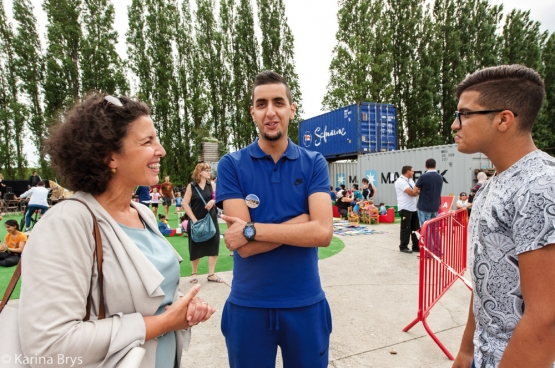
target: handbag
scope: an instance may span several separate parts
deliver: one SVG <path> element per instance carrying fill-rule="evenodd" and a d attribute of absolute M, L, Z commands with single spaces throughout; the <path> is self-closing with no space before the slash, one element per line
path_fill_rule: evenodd
<path fill-rule="evenodd" d="M 199 242 L 204 242 L 212 238 L 216 233 L 216 228 L 209 211 L 209 213 L 203 218 L 194 222 L 191 226 L 191 236 L 194 242 L 201 243 Z M 206 202 L 202 196 L 196 185 L 195 184 L 195 188 L 201 199 L 206 207 Z"/>
<path fill-rule="evenodd" d="M 0 366 L 7 368 L 14 368 L 29 367 L 28 360 L 22 352 L 19 333 L 18 314 L 18 305 L 13 303 L 8 306 L 7 304 L 21 276 L 21 259 L 13 274 L 9 284 L 0 303 L 0 324 L 2 332 L 0 348 Z M 95 216 L 86 203 L 78 199 L 72 198 L 65 200 L 73 200 L 82 203 L 92 215 L 93 223 L 93 235 L 95 242 L 95 249 L 93 253 L 93 274 L 96 262 L 98 277 L 100 298 L 98 319 L 105 319 L 105 308 L 103 286 L 103 281 L 102 264 L 103 260 L 102 241 L 97 221 Z M 144 353 L 144 349 L 139 347 L 133 347 L 120 362 L 118 366 L 131 368 L 140 366 Z M 92 302 L 92 285 L 93 281 L 91 277 L 89 294 L 87 298 L 85 321 L 89 321 Z M 129 359 L 127 358 L 133 358 L 133 365 L 125 365 Z"/>

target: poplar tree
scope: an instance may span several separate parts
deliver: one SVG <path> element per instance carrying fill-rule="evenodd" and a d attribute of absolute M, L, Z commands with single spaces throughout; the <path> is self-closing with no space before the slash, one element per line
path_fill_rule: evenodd
<path fill-rule="evenodd" d="M 530 19 L 530 11 L 512 10 L 506 17 L 505 23 L 503 27 L 503 34 L 500 57 L 501 59 L 501 64 L 521 64 L 532 68 L 541 73 L 542 71 L 541 51 L 547 35 L 540 32 L 540 23 Z"/>
<path fill-rule="evenodd" d="M 179 108 L 177 98 L 177 87 L 175 72 L 175 63 L 173 50 L 176 31 L 175 26 L 178 22 L 179 13 L 176 0 L 146 0 L 148 14 L 146 18 L 147 52 L 151 59 L 152 92 L 151 106 L 153 119 L 160 138 L 161 144 L 166 148 L 166 156 L 161 162 L 161 171 L 167 175 L 175 176 L 179 166 L 176 162 L 180 159 L 175 156 L 174 143 L 172 137 L 181 131 L 179 115 Z"/>
<path fill-rule="evenodd" d="M 222 92 L 227 91 L 227 87 L 231 84 L 230 75 L 225 62 L 225 53 L 222 33 L 219 29 L 215 14 L 215 4 L 213 0 L 197 0 L 196 23 L 196 42 L 198 47 L 201 64 L 200 64 L 206 84 L 206 90 L 209 115 L 207 129 L 222 143 L 224 147 L 227 147 L 229 138 L 226 117 L 226 113 L 231 106 L 228 96 L 223 96 Z"/>
<path fill-rule="evenodd" d="M 123 70 L 122 62 L 115 48 L 118 40 L 118 33 L 113 29 L 114 21 L 114 5 L 108 0 L 84 0 L 83 14 L 82 18 L 85 34 L 81 43 L 81 63 L 84 67 L 82 69 L 81 84 L 82 94 L 86 94 L 89 90 L 94 90 L 117 95 L 120 94 L 127 94 L 129 88 Z"/>
<path fill-rule="evenodd" d="M 542 50 L 543 78 L 545 85 L 545 98 L 543 106 L 539 116 L 534 126 L 533 133 L 534 142 L 538 148 L 547 150 L 551 155 L 555 155 L 555 121 L 553 118 L 555 115 L 555 33 L 552 33 L 547 40 Z"/>
<path fill-rule="evenodd" d="M 264 69 L 269 70 L 273 70 L 283 76 L 289 84 L 293 101 L 297 107 L 297 111 L 295 119 L 289 125 L 289 136 L 293 142 L 298 142 L 298 124 L 301 120 L 302 111 L 302 95 L 300 90 L 299 79 L 295 69 L 294 42 L 294 37 L 288 24 L 287 18 L 285 14 L 285 7 L 282 0 L 257 0 L 258 7 L 259 23 L 262 33 L 262 64 Z"/>
<path fill-rule="evenodd" d="M 176 60 L 177 70 L 177 80 L 178 86 L 177 95 L 183 110 L 181 118 L 181 133 L 176 135 L 176 157 L 181 168 L 179 174 L 184 184 L 188 181 L 198 161 L 197 157 L 201 154 L 201 137 L 206 135 L 199 132 L 203 129 L 207 112 L 207 102 L 205 96 L 205 84 L 200 66 L 199 51 L 193 36 L 193 25 L 189 1 L 182 2 L 179 22 L 176 26 L 177 31 L 176 36 L 177 56 Z"/>
<path fill-rule="evenodd" d="M 23 130 L 27 113 L 24 105 L 19 102 L 18 93 L 18 79 L 16 74 L 15 55 L 13 47 L 14 36 L 11 24 L 8 22 L 4 8 L 3 3 L 0 2 L 0 83 L 0 105 L 3 111 L 1 115 L 1 119 L 3 126 L 4 135 L 2 138 L 1 151 L 2 159 L 0 162 L 6 169 L 7 175 L 14 177 L 24 177 L 27 163 L 23 151 L 23 143 L 24 137 Z"/>
<path fill-rule="evenodd" d="M 132 0 L 131 4 L 128 8 L 128 20 L 129 28 L 126 34 L 127 51 L 128 59 L 128 64 L 131 70 L 136 77 L 135 83 L 135 87 L 137 91 L 137 96 L 143 101 L 150 102 L 152 97 L 153 83 L 151 72 L 151 60 L 149 54 L 146 52 L 147 48 L 147 41 L 145 37 L 147 30 L 146 25 L 145 4 L 143 0 Z"/>
<path fill-rule="evenodd" d="M 44 86 L 45 113 L 47 120 L 49 126 L 59 113 L 70 108 L 73 103 L 77 101 L 80 95 L 80 70 L 79 66 L 82 32 L 79 20 L 81 12 L 81 0 L 44 0 L 43 8 L 47 16 L 47 47 L 45 59 L 46 63 L 46 74 Z"/>
<path fill-rule="evenodd" d="M 389 102 L 394 92 L 391 79 L 391 75 L 393 71 L 393 56 L 389 30 L 383 1 L 359 0 L 342 0 L 340 4 L 338 15 L 339 28 L 336 35 L 337 43 L 333 51 L 333 58 L 330 65 L 330 79 L 327 92 L 322 103 L 325 108 L 332 109 L 359 102 Z"/>
<path fill-rule="evenodd" d="M 16 32 L 13 41 L 13 46 L 15 54 L 15 67 L 16 73 L 20 81 L 20 89 L 27 99 L 27 109 L 29 113 L 27 125 L 31 133 L 31 139 L 36 149 L 36 153 L 41 173 L 44 175 L 49 171 L 49 165 L 45 157 L 43 150 L 43 141 L 46 135 L 46 128 L 43 113 L 41 88 L 44 81 L 44 61 L 40 38 L 37 29 L 37 19 L 33 13 L 34 9 L 30 0 L 14 0 L 13 5 L 14 19 L 16 23 Z"/>
<path fill-rule="evenodd" d="M 233 40 L 232 63 L 231 61 L 233 94 L 234 100 L 234 114 L 231 125 L 233 140 L 232 146 L 236 149 L 242 148 L 253 142 L 257 136 L 256 126 L 253 122 L 250 113 L 250 107 L 252 104 L 252 90 L 254 78 L 259 73 L 259 58 L 258 43 L 255 35 L 254 26 L 254 19 L 252 5 L 250 0 L 239 0 L 237 7 L 234 25 Z"/>
<path fill-rule="evenodd" d="M 397 107 L 397 127 L 398 147 L 414 147 L 423 143 L 417 133 L 425 131 L 424 137 L 430 138 L 437 134 L 437 128 L 432 128 L 426 118 L 434 110 L 419 111 L 418 105 L 422 103 L 425 98 L 430 97 L 422 89 L 422 83 L 426 83 L 422 75 L 429 66 L 421 64 L 427 50 L 428 35 L 424 32 L 429 31 L 430 18 L 424 14 L 424 0 L 388 0 L 387 16 L 391 34 L 391 50 L 393 61 L 393 71 L 392 75 L 393 93 L 390 101 Z M 415 91 L 423 91 L 425 93 L 420 94 Z"/>
<path fill-rule="evenodd" d="M 10 85 L 10 59 L 12 58 L 10 41 L 11 35 L 11 26 L 7 19 L 4 8 L 3 0 L 0 0 L 0 94 L 0 127 L 1 131 L 0 138 L 0 166 L 8 177 L 13 177 L 15 173 L 14 167 L 16 166 L 15 162 L 13 142 L 11 138 L 14 136 L 13 118 L 13 111 L 12 109 L 14 97 L 11 92 Z"/>

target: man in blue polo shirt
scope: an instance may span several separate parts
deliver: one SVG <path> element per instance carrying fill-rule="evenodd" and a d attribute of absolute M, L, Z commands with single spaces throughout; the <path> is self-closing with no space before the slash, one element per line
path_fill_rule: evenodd
<path fill-rule="evenodd" d="M 443 183 L 443 178 L 436 170 L 436 161 L 431 158 L 425 162 L 426 173 L 419 177 L 415 186 L 420 190 L 420 193 L 417 205 L 418 213 L 421 227 L 426 220 L 437 217 L 439 208 L 441 201 L 441 194 Z"/>
<path fill-rule="evenodd" d="M 227 248 L 235 252 L 232 290 L 223 310 L 221 328 L 226 340 L 230 367 L 275 367 L 277 347 L 281 348 L 284 367 L 328 367 L 329 338 L 332 328 L 330 309 L 321 286 L 318 268 L 318 247 L 329 246 L 332 235 L 332 211 L 329 196 L 329 175 L 326 161 L 321 154 L 303 149 L 288 139 L 288 127 L 296 112 L 288 84 L 283 77 L 273 71 L 264 71 L 256 76 L 253 89 L 253 104 L 251 114 L 259 132 L 257 140 L 247 147 L 223 157 L 218 166 L 218 206 L 223 207 L 228 229 L 223 235 Z"/>

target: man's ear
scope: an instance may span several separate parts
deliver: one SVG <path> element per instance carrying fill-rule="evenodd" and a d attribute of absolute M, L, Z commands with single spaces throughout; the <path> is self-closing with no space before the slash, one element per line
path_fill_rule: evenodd
<path fill-rule="evenodd" d="M 295 116 L 297 108 L 297 107 L 295 103 L 293 103 L 291 104 L 290 115 L 290 120 L 293 120 Z"/>
<path fill-rule="evenodd" d="M 512 129 L 517 129 L 517 122 L 513 112 L 512 112 L 508 110 L 504 110 L 503 112 L 499 113 L 499 114 L 496 119 L 497 120 L 496 122 L 498 131 L 503 132 L 508 131 Z"/>

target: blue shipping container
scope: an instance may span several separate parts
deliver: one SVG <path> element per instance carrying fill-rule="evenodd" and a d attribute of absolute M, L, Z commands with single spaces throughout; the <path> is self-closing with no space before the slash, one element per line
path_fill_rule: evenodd
<path fill-rule="evenodd" d="M 351 158 L 363 154 L 378 152 L 392 151 L 397 149 L 396 128 L 396 109 L 394 105 L 368 102 L 363 102 L 351 105 L 302 121 L 299 126 L 299 145 L 308 149 L 322 153 L 326 159 L 342 158 Z"/>

